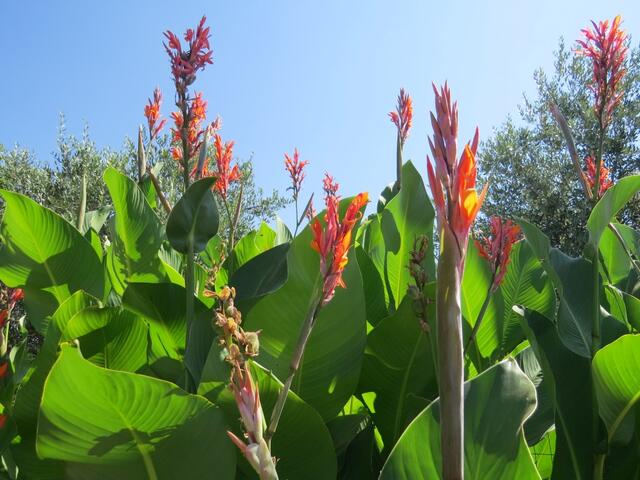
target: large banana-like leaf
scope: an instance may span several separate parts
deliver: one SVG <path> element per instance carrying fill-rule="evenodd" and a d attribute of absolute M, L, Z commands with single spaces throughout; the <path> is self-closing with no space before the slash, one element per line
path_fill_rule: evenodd
<path fill-rule="evenodd" d="M 36 449 L 40 457 L 67 461 L 66 470 L 70 478 L 97 479 L 194 479 L 208 478 L 233 479 L 235 470 L 235 452 L 227 437 L 224 413 L 202 397 L 187 394 L 171 383 L 136 374 L 102 369 L 83 359 L 76 348 L 65 345 L 46 382 L 39 417 Z"/>
<path fill-rule="evenodd" d="M 109 190 L 113 203 L 115 217 L 111 223 L 112 245 L 108 250 L 105 260 L 113 289 L 121 296 L 129 282 L 142 282 L 155 283 L 167 280 L 167 272 L 158 254 L 163 238 L 163 228 L 160 221 L 137 184 L 125 175 L 110 167 L 104 172 L 104 180 Z"/>
<path fill-rule="evenodd" d="M 331 437 L 320 415 L 294 393 L 290 391 L 275 435 L 272 440 L 272 454 L 279 459 L 277 465 L 278 473 L 281 479 L 330 480 L 336 479 L 336 458 Z M 225 386 L 229 383 L 230 371 L 229 366 L 222 361 L 219 345 L 213 345 L 202 373 L 202 379 L 197 392 L 205 396 L 223 409 L 236 434 L 241 438 L 243 433 L 240 426 L 238 410 L 231 391 Z M 251 367 L 252 375 L 258 387 L 265 418 L 268 422 L 282 385 L 271 373 L 254 363 Z M 239 465 L 239 471 L 250 478 L 258 478 L 244 459 Z"/>
<path fill-rule="evenodd" d="M 398 307 L 406 293 L 408 285 L 413 282 L 407 267 L 410 253 L 413 248 L 415 236 L 423 234 L 432 239 L 434 212 L 420 174 L 409 160 L 402 168 L 402 186 L 399 192 L 387 203 L 382 211 L 368 224 L 364 245 L 365 249 L 378 269 L 386 287 L 388 302 L 394 308 Z M 429 245 L 425 266 L 431 279 L 435 278 L 435 270 L 432 245 Z"/>
<path fill-rule="evenodd" d="M 474 341 L 475 345 L 471 345 L 469 351 L 477 369 L 482 370 L 511 352 L 526 337 L 520 326 L 519 316 L 513 312 L 513 305 L 525 306 L 551 317 L 555 314 L 556 303 L 554 290 L 546 273 L 526 242 L 518 242 L 513 246 L 506 274 L 499 288 L 493 293 Z M 476 246 L 469 244 L 461 292 L 463 316 L 466 320 L 465 340 L 476 322 L 491 281 L 491 275 L 486 260 L 480 256 Z"/>
<path fill-rule="evenodd" d="M 423 331 L 413 310 L 413 301 L 406 296 L 394 314 L 380 321 L 367 335 L 367 347 L 359 388 L 360 393 L 375 392 L 374 409 L 373 418 L 383 440 L 385 454 L 389 452 L 408 424 L 437 394 L 437 385 L 435 381 L 435 368 L 431 344 L 427 333 Z M 428 316 L 432 327 L 431 336 L 435 331 L 435 302 L 431 302 L 428 311 Z M 435 286 L 431 284 L 428 292 L 433 300 Z"/>
<path fill-rule="evenodd" d="M 553 478 L 584 480 L 592 478 L 593 470 L 593 447 L 595 435 L 592 421 L 594 408 L 593 403 L 591 367 L 591 360 L 571 351 L 561 340 L 556 326 L 547 318 L 534 311 L 526 310 L 522 325 L 540 364 L 548 392 L 554 402 L 556 434 L 556 447 L 553 465 Z"/>
<path fill-rule="evenodd" d="M 598 351 L 593 360 L 593 375 L 595 390 L 597 395 L 599 412 L 607 427 L 609 441 L 618 440 L 627 444 L 634 429 L 637 412 L 636 407 L 640 401 L 640 335 L 625 335 Z"/>
<path fill-rule="evenodd" d="M 551 248 L 549 238 L 533 225 L 523 220 L 518 221 L 524 233 L 526 241 L 531 247 L 536 257 L 541 261 L 542 265 L 558 293 L 559 307 L 557 314 L 558 333 L 562 342 L 573 352 L 586 358 L 591 358 L 592 326 L 591 300 L 594 294 L 592 278 L 592 266 L 590 262 L 581 257 L 573 258 L 566 255 L 557 249 Z"/>
<path fill-rule="evenodd" d="M 619 212 L 630 199 L 640 191 L 640 175 L 627 176 L 619 180 L 610 188 L 605 193 L 592 210 L 587 223 L 587 228 L 589 232 L 589 240 L 594 246 L 598 246 L 601 236 L 610 223 L 615 219 L 615 215 Z"/>
<path fill-rule="evenodd" d="M 208 241 L 218 232 L 219 220 L 215 199 L 211 191 L 211 187 L 215 181 L 215 177 L 208 177 L 199 180 L 191 185 L 172 210 L 168 218 L 166 228 L 167 236 L 173 248 L 182 253 L 198 253 L 204 249 Z"/>
<path fill-rule="evenodd" d="M 102 298 L 104 290 L 104 274 L 100 259 L 91 245 L 74 226 L 55 213 L 22 195 L 4 190 L 0 190 L 0 195 L 5 201 L 5 211 L 0 233 L 2 244 L 0 251 L 0 280 L 11 287 L 22 287 L 25 292 L 25 304 L 31 324 L 41 333 L 45 332 L 47 324 L 47 316 L 51 314 L 76 291 L 83 290 L 98 298 Z"/>
<path fill-rule="evenodd" d="M 314 329 L 308 342 L 299 372 L 293 383 L 293 389 L 303 400 L 318 410 L 325 420 L 331 418 L 337 414 L 354 391 L 358 382 L 366 338 L 365 306 L 361 279 L 355 253 L 350 250 L 349 259 L 343 277 L 347 289 L 337 288 L 334 298 L 320 311 Z M 249 330 L 262 330 L 260 337 L 260 363 L 272 371 L 280 380 L 288 377 L 290 361 L 303 323 L 310 307 L 314 290 L 319 284 L 319 255 L 310 246 L 312 236 L 309 226 L 294 239 L 287 256 L 288 272 L 288 282 L 274 293 L 261 298 L 250 310 L 243 312 L 244 327 Z M 341 203 L 343 208 L 350 200 L 345 199 Z"/>
<path fill-rule="evenodd" d="M 82 292 L 78 291 L 61 304 L 51 317 L 44 342 L 34 363 L 34 367 L 27 375 L 16 395 L 14 411 L 14 418 L 20 434 L 20 441 L 11 446 L 11 452 L 23 476 L 28 479 L 54 479 L 63 478 L 63 471 L 61 463 L 53 460 L 42 460 L 36 454 L 35 448 L 38 414 L 45 382 L 50 371 L 57 358 L 59 342 L 67 325 L 86 310 L 95 308 L 98 302 L 95 298 Z"/>
<path fill-rule="evenodd" d="M 540 479 L 525 441 L 522 427 L 527 418 L 532 414 L 536 406 L 535 388 L 513 359 L 507 359 L 465 383 L 465 429 L 464 450 L 465 478 L 471 480 L 483 480 Z M 442 477 L 441 458 L 439 400 L 436 400 L 420 413 L 408 427 L 392 451 L 381 472 L 380 479 L 387 480 L 437 479 Z"/>

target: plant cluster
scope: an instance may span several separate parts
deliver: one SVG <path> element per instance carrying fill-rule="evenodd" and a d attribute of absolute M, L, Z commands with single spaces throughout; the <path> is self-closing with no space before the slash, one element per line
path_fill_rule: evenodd
<path fill-rule="evenodd" d="M 369 193 L 341 198 L 337 181 L 327 173 L 323 178 L 324 210 L 316 213 L 311 196 L 300 209 L 306 165 L 297 149 L 283 157 L 297 216 L 293 233 L 281 222 L 245 233 L 238 230 L 244 204 L 244 170 L 233 162 L 233 141 L 222 141 L 220 119 L 207 123 L 207 101 L 193 89 L 201 72 L 214 61 L 205 17 L 181 37 L 165 32 L 175 95 L 170 151 L 183 186 L 180 198 L 170 198 L 150 160 L 167 120 L 162 114 L 162 93 L 156 88 L 144 109 L 148 130 L 138 132 L 136 181 L 112 166 L 103 173 L 111 207 L 88 209 L 85 184 L 73 223 L 22 194 L 0 189 L 5 211 L 0 229 L 0 449 L 3 477 L 14 479 L 166 479 L 185 478 L 336 479 L 477 479 L 636 478 L 640 473 L 640 425 L 637 418 L 640 395 L 640 234 L 615 217 L 640 190 L 640 175 L 610 179 L 605 160 L 605 138 L 614 113 L 623 100 L 627 40 L 618 17 L 585 30 L 578 51 L 593 63 L 592 109 L 600 129 L 590 157 L 578 158 L 573 133 L 558 104 L 548 106 L 565 140 L 576 179 L 583 191 L 589 239 L 581 256 L 572 257 L 553 247 L 545 233 L 525 219 L 491 216 L 485 237 L 473 239 L 473 228 L 492 187 L 477 184 L 479 134 L 458 149 L 459 112 L 448 85 L 434 86 L 435 102 L 426 168 L 431 200 L 418 169 L 402 157 L 413 119 L 413 101 L 403 89 L 390 119 L 397 129 L 396 181 L 382 191 L 376 211 L 364 217 Z M 22 344 L 8 344 L 8 321 L 17 305 L 23 305 L 29 323 L 45 339 L 35 359 Z"/>

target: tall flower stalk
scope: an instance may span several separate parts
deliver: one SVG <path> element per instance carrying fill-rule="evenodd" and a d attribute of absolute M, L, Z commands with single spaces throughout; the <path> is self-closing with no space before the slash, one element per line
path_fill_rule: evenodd
<path fill-rule="evenodd" d="M 475 189 L 477 169 L 475 156 L 479 139 L 477 128 L 473 141 L 465 146 L 461 156 L 457 156 L 458 115 L 457 103 L 452 103 L 450 91 L 446 83 L 439 89 L 433 84 L 435 95 L 435 113 L 430 113 L 434 136 L 429 141 L 435 168 L 429 155 L 427 159 L 429 182 L 436 209 L 440 243 L 440 255 L 438 260 L 436 305 L 437 309 L 438 360 L 441 421 L 441 440 L 443 479 L 448 480 L 464 479 L 463 445 L 464 437 L 464 418 L 463 385 L 464 377 L 460 296 L 460 287 L 470 228 L 484 200 L 487 185 L 479 196 Z"/>
<path fill-rule="evenodd" d="M 180 163 L 183 174 L 184 192 L 190 187 L 191 160 L 197 153 L 202 144 L 202 139 L 204 132 L 200 125 L 204 120 L 206 113 L 206 103 L 198 93 L 192 98 L 189 93 L 189 87 L 195 82 L 197 72 L 204 69 L 207 64 L 212 64 L 212 51 L 210 45 L 210 29 L 204 25 L 207 17 L 203 16 L 196 29 L 188 29 L 183 37 L 187 47 L 183 49 L 180 39 L 169 30 L 164 34 L 167 41 L 164 45 L 171 62 L 171 71 L 176 91 L 175 102 L 178 111 L 171 114 L 176 126 L 172 129 L 175 146 L 172 153 L 174 158 Z M 189 247 L 185 255 L 185 280 L 187 331 L 185 349 L 187 351 L 190 341 L 190 332 L 194 319 L 195 268 L 193 247 L 192 243 L 188 241 Z M 185 368 L 185 388 L 193 391 L 195 387 L 187 370 Z"/>
<path fill-rule="evenodd" d="M 292 191 L 292 197 L 294 201 L 295 208 L 296 228 L 295 226 L 294 237 L 298 229 L 304 218 L 304 211 L 302 216 L 299 214 L 298 205 L 298 200 L 305 174 L 304 169 L 310 162 L 300 160 L 297 148 L 295 148 L 292 158 L 286 153 L 284 154 L 285 160 L 285 168 L 289 174 L 291 181 L 291 185 L 288 189 Z"/>
<path fill-rule="evenodd" d="M 394 123 L 397 129 L 396 162 L 397 179 L 394 189 L 399 190 L 401 186 L 401 180 L 403 160 L 403 148 L 412 125 L 413 109 L 411 97 L 401 87 L 397 100 L 397 106 L 395 111 L 388 112 L 392 123 Z"/>
<path fill-rule="evenodd" d="M 272 456 L 264 435 L 266 428 L 266 423 L 260 399 L 259 389 L 252 377 L 249 360 L 259 354 L 259 345 L 258 332 L 247 332 L 242 327 L 242 315 L 234 305 L 235 289 L 224 286 L 218 293 L 207 292 L 208 295 L 217 298 L 218 302 L 214 320 L 215 324 L 220 330 L 219 343 L 223 349 L 225 361 L 231 366 L 229 389 L 233 392 L 244 432 L 244 438 L 240 438 L 229 430 L 227 434 L 262 480 L 277 480 L 276 461 Z"/>
<path fill-rule="evenodd" d="M 299 367 L 309 338 L 320 310 L 331 301 L 337 287 L 347 288 L 341 276 L 348 262 L 348 253 L 351 243 L 353 229 L 362 216 L 361 210 L 365 207 L 368 201 L 368 193 L 361 193 L 354 197 L 341 219 L 338 211 L 340 198 L 337 194 L 338 184 L 326 173 L 324 183 L 326 212 L 323 225 L 316 216 L 311 224 L 311 229 L 313 236 L 311 247 L 320 254 L 320 268 L 321 286 L 317 292 L 314 287 L 313 295 L 308 312 L 301 329 L 290 364 L 289 374 L 275 404 L 268 429 L 265 436 L 269 444 L 277 428 L 287 396 Z"/>

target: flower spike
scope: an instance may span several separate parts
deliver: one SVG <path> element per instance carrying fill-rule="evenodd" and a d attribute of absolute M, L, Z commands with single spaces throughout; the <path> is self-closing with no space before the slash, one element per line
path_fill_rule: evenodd
<path fill-rule="evenodd" d="M 340 219 L 338 211 L 339 205 L 339 198 L 337 194 L 338 184 L 334 182 L 332 177 L 326 174 L 324 179 L 326 213 L 324 218 L 325 222 L 324 229 L 317 217 L 310 223 L 313 236 L 311 247 L 320 254 L 320 268 L 323 279 L 323 288 L 321 306 L 326 305 L 333 297 L 337 286 L 347 288 L 342 279 L 342 274 L 348 262 L 348 252 L 351 242 L 353 228 L 362 215 L 361 211 L 368 201 L 368 196 L 367 192 L 358 194 L 350 203 L 342 219 Z"/>
<path fill-rule="evenodd" d="M 520 239 L 521 235 L 520 227 L 509 220 L 505 220 L 498 216 L 492 216 L 490 220 L 490 228 L 491 232 L 489 237 L 485 237 L 475 242 L 479 250 L 481 256 L 488 260 L 490 265 L 493 277 L 493 282 L 491 287 L 492 291 L 496 290 L 502 282 L 507 271 L 508 265 L 510 261 L 510 254 L 514 243 Z"/>
<path fill-rule="evenodd" d="M 623 93 L 620 89 L 619 85 L 626 72 L 624 63 L 627 52 L 627 34 L 619 27 L 622 21 L 620 16 L 616 16 L 610 24 L 608 20 L 602 21 L 598 23 L 592 22 L 593 29 L 586 28 L 582 30 L 585 39 L 576 41 L 580 47 L 576 52 L 590 58 L 593 64 L 593 79 L 590 88 L 594 93 L 595 99 L 594 109 L 600 125 L 604 129 L 609 124 L 613 110 L 620 103 Z"/>
<path fill-rule="evenodd" d="M 290 188 L 293 192 L 293 197 L 294 201 L 297 201 L 305 175 L 304 168 L 310 163 L 307 161 L 300 161 L 299 157 L 299 153 L 296 147 L 294 150 L 293 158 L 285 153 L 285 167 L 290 176 L 292 184 Z"/>

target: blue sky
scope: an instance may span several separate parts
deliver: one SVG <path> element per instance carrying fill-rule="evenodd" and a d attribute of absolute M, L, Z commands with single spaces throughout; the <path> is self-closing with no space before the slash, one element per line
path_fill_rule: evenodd
<path fill-rule="evenodd" d="M 310 163 L 304 192 L 319 191 L 323 173 L 328 170 L 338 179 L 344 196 L 368 189 L 373 197 L 394 177 L 395 131 L 386 114 L 393 108 L 399 87 L 404 86 L 414 99 L 414 126 L 405 150 L 424 175 L 428 131 L 427 116 L 433 102 L 431 83 L 448 80 L 460 109 L 461 142 L 469 138 L 477 124 L 484 139 L 510 114 L 516 116 L 522 93 L 533 91 L 532 73 L 537 67 L 552 68 L 552 54 L 561 35 L 571 43 L 590 20 L 623 15 L 625 29 L 637 40 L 640 29 L 640 1 L 491 1 L 479 2 L 373 1 L 288 1 L 215 1 L 113 0 L 106 2 L 80 0 L 52 1 L 3 0 L 0 9 L 0 43 L 4 52 L 0 86 L 0 143 L 10 147 L 16 143 L 31 148 L 41 160 L 49 160 L 55 148 L 59 112 L 65 112 L 69 132 L 80 135 L 85 121 L 98 146 L 121 147 L 125 136 L 134 136 L 147 98 L 158 84 L 166 94 L 162 112 L 168 116 L 173 95 L 168 61 L 162 45 L 164 29 L 181 33 L 206 14 L 211 28 L 215 63 L 199 74 L 195 87 L 208 99 L 211 120 L 219 113 L 223 119 L 222 137 L 236 141 L 236 155 L 246 158 L 253 153 L 257 183 L 266 189 L 286 189 L 289 181 L 283 169 L 283 154 L 297 148 Z M 284 213 L 290 224 L 291 212 Z"/>

